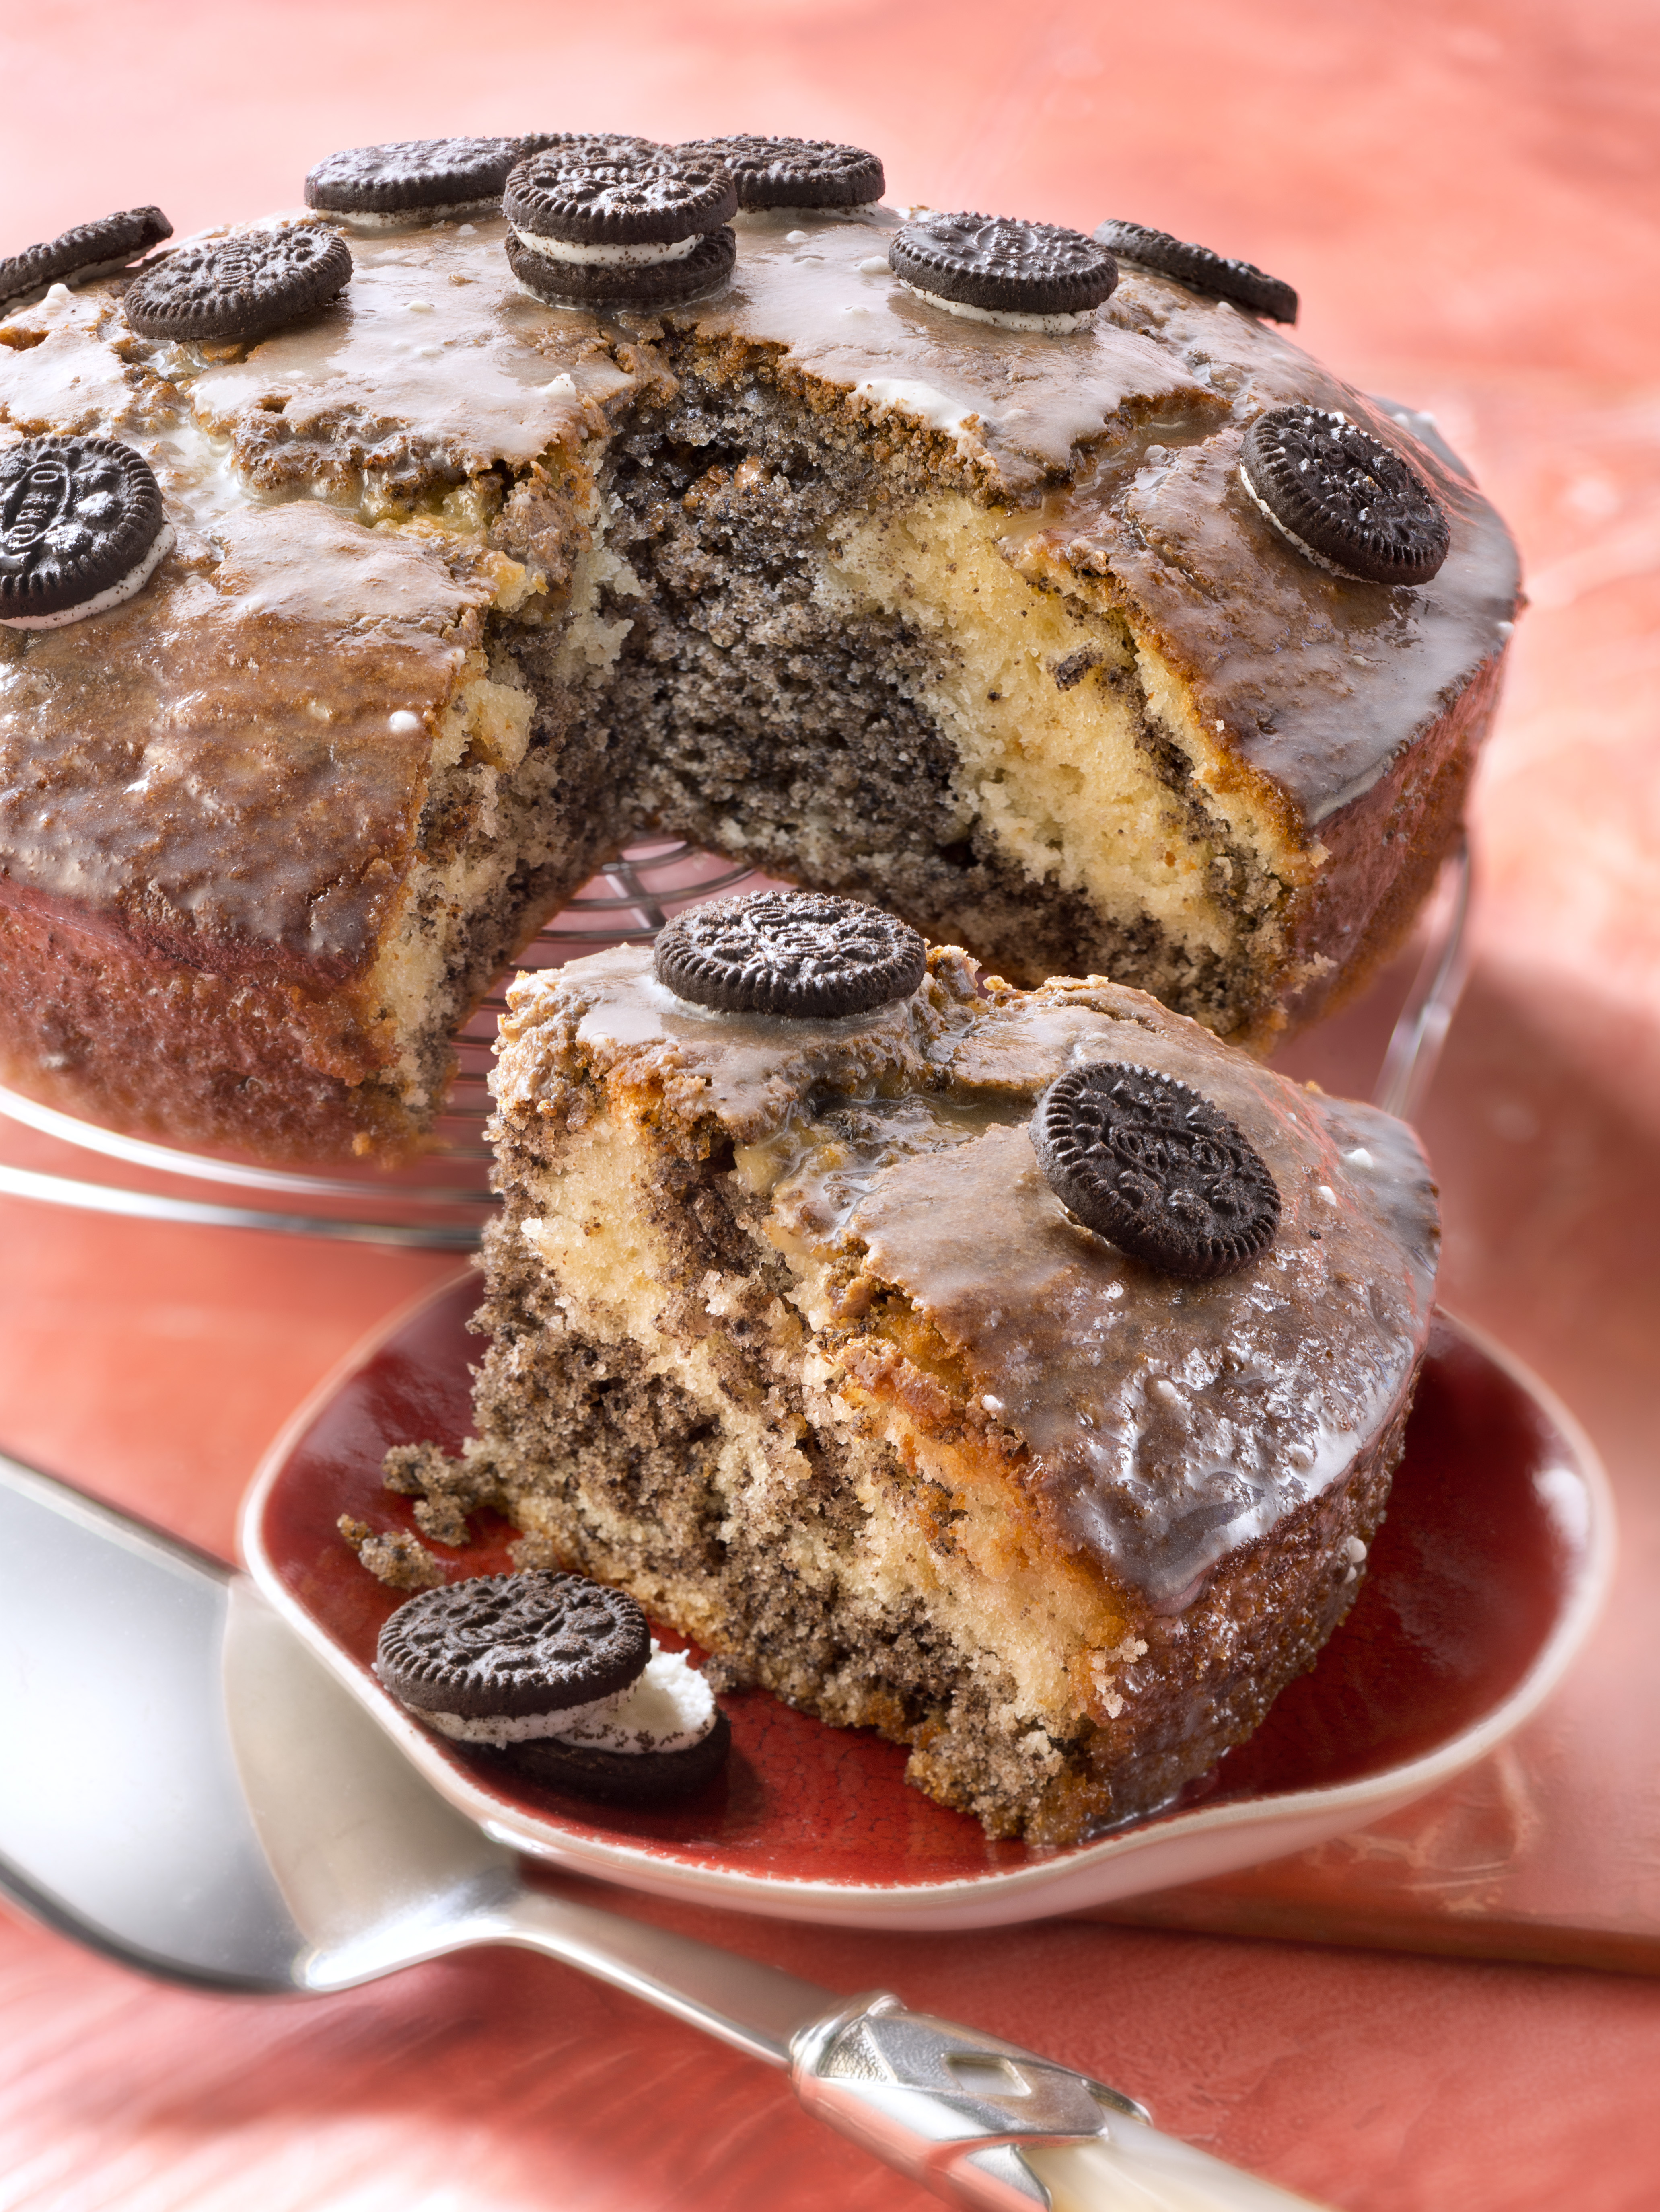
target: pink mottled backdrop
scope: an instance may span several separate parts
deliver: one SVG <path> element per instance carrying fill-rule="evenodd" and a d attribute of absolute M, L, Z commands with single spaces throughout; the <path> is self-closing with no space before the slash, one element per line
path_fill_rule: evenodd
<path fill-rule="evenodd" d="M 1620 1825 L 1598 1838 L 1584 1912 L 1660 1926 L 1659 1677 L 1660 1501 L 1654 1449 L 1660 1225 L 1660 45 L 1651 0 L 1087 4 L 829 5 L 818 0 L 356 4 L 18 3 L 0 13 L 0 252 L 111 207 L 159 200 L 179 229 L 295 202 L 309 162 L 343 143 L 462 131 L 593 125 L 674 137 L 737 128 L 851 138 L 885 155 L 892 194 L 1074 222 L 1121 213 L 1253 258 L 1300 287 L 1304 342 L 1360 385 L 1431 408 L 1518 531 L 1534 599 L 1475 809 L 1483 881 L 1475 977 L 1425 1120 L 1448 1206 L 1448 1301 L 1505 1338 L 1560 1389 L 1606 1451 L 1622 1498 L 1625 1559 L 1609 1623 L 1510 1769 L 1493 1771 L 1494 1850 L 1591 1756 L 1620 1779 Z M 0 2212 L 816 2212 L 921 2205 L 917 2193 L 811 2128 L 762 2070 L 538 1961 L 476 1955 L 337 2000 L 275 2006 L 156 1990 L 24 1924 L 0 1919 Z M 1073 1924 L 953 1939 L 848 1937 L 729 1924 L 723 1936 L 848 1988 L 880 1982 L 1085 2064 L 1150 2101 L 1164 2123 L 1351 2212 L 1636 2212 L 1660 2197 L 1660 1984 L 1617 1975 Z M 0 1442 L 226 1551 L 238 1492 L 269 1434 L 353 1337 L 449 1263 L 90 1218 L 0 1201 Z M 1308 1072 L 1361 1065 L 1365 1015 L 1298 1051 Z"/>

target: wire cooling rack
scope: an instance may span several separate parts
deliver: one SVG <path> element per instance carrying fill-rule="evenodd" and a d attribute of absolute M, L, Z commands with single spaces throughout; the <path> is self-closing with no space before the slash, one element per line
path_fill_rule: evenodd
<path fill-rule="evenodd" d="M 427 1152 L 399 1168 L 344 1166 L 316 1176 L 193 1152 L 107 1129 L 0 1088 L 0 1119 L 9 1125 L 7 1150 L 27 1154 L 23 1163 L 0 1157 L 0 1194 L 84 1210 L 193 1224 L 436 1249 L 475 1249 L 496 1201 L 489 1190 L 488 1074 L 498 1019 L 507 1008 L 504 974 L 455 1039 L 459 1066 Z M 613 945 L 650 942 L 672 915 L 719 894 L 764 886 L 770 879 L 675 841 L 636 842 L 569 902 L 519 957 L 517 969 L 546 969 Z M 1470 872 L 1463 847 L 1447 863 L 1420 926 L 1420 961 L 1392 1035 L 1375 1094 L 1376 1103 L 1411 1121 L 1431 1081 L 1464 980 Z"/>

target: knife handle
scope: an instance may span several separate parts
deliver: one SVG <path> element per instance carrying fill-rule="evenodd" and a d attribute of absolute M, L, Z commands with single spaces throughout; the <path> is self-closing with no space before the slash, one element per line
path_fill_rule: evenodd
<path fill-rule="evenodd" d="M 1022 2157 L 1048 2191 L 1052 2212 L 1321 2212 L 1308 2201 L 1136 2121 L 1124 2118 L 1110 2121 L 1107 2134 L 1086 2143 L 1028 2147 Z"/>
<path fill-rule="evenodd" d="M 807 2110 L 947 2201 L 982 2212 L 1320 2212 L 1320 2208 L 1155 2130 L 1144 2109 L 1116 2091 L 1016 2045 L 931 2015 L 912 2013 L 890 1994 L 861 1996 L 798 2032 L 791 2051 L 792 2084 Z"/>

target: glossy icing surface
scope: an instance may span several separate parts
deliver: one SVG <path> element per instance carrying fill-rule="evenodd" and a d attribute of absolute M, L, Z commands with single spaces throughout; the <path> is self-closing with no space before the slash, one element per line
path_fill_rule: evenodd
<path fill-rule="evenodd" d="M 431 718 L 455 682 L 489 588 L 457 580 L 431 545 L 371 532 L 325 504 L 309 501 L 237 510 L 217 526 L 216 557 L 198 549 L 165 562 L 150 589 L 95 620 L 101 651 L 89 657 L 81 624 L 43 634 L 21 652 L 0 646 L 0 698 L 5 702 L 5 772 L 0 784 L 0 843 L 14 887 L 148 942 L 178 950 L 207 942 L 221 967 L 248 961 L 301 973 L 349 974 L 372 956 L 377 928 L 396 891 L 424 790 Z"/>
<path fill-rule="evenodd" d="M 1062 1535 L 1164 1607 L 1179 1607 L 1213 1564 L 1320 1494 L 1382 1432 L 1412 1381 L 1426 1342 L 1439 1241 L 1435 1189 L 1413 1133 L 1387 1115 L 1294 1086 L 1139 993 L 1097 981 L 980 998 L 962 955 L 935 953 L 930 981 L 899 1006 L 833 1024 L 722 1018 L 675 1000 L 651 975 L 648 952 L 624 948 L 515 986 L 496 1089 L 505 1106 L 526 1106 L 577 1063 L 609 1087 L 656 1095 L 679 1117 L 713 1116 L 739 1146 L 738 1171 L 772 1199 L 769 1233 L 800 1266 L 861 1253 L 863 1273 L 902 1291 L 962 1362 L 982 1412 L 1025 1443 L 1031 1487 Z M 1128 1060 L 1178 1077 L 1238 1122 L 1274 1174 L 1283 1212 L 1274 1243 L 1240 1272 L 1207 1283 L 1180 1282 L 1145 1267 L 1073 1221 L 1039 1172 L 1027 1128 L 1037 1094 L 1066 1067 L 1097 1059 Z"/>

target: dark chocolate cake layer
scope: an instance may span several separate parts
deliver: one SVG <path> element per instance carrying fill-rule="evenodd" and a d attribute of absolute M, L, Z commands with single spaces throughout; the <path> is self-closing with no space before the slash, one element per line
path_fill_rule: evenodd
<path fill-rule="evenodd" d="M 1015 979 L 1105 971 L 1254 1046 L 1335 1002 L 1398 939 L 1456 830 L 1515 606 L 1515 559 L 1501 523 L 1466 480 L 1268 326 L 1164 278 L 1128 271 L 1091 327 L 1056 337 L 966 322 L 899 286 L 885 262 L 892 213 L 741 215 L 734 281 L 714 298 L 654 315 L 551 309 L 515 287 L 496 219 L 354 235 L 354 277 L 334 304 L 254 345 L 209 348 L 137 338 L 123 319 L 120 278 L 49 297 L 0 325 L 0 439 L 90 429 L 131 443 L 156 471 L 177 546 L 127 605 L 52 632 L 0 631 L 0 1054 L 6 1079 L 82 1112 L 283 1154 L 409 1142 L 432 1111 L 453 1027 L 495 967 L 632 830 L 680 835 L 791 878 L 883 902 Z M 1285 543 L 1237 480 L 1243 432 L 1261 412 L 1294 401 L 1342 410 L 1408 453 L 1448 512 L 1453 552 L 1431 584 L 1405 592 L 1329 575 Z"/>

